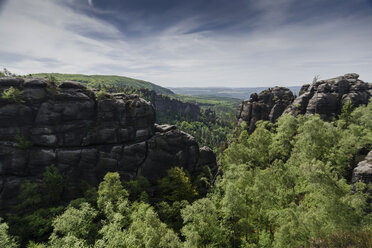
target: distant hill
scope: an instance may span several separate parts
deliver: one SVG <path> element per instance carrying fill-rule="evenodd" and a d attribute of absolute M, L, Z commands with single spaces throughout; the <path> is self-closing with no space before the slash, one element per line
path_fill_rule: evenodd
<path fill-rule="evenodd" d="M 97 88 L 101 85 L 106 85 L 104 86 L 108 88 L 117 87 L 131 87 L 135 89 L 139 89 L 143 88 L 147 89 L 152 90 L 160 94 L 171 95 L 175 94 L 171 90 L 149 82 L 122 76 L 100 75 L 94 75 L 72 74 L 48 73 L 39 73 L 37 74 L 31 74 L 35 77 L 47 77 L 50 75 L 54 76 L 57 80 L 62 81 L 77 81 L 88 85 L 93 88 Z"/>
<path fill-rule="evenodd" d="M 236 88 L 214 87 L 200 88 L 198 87 L 182 87 L 178 88 L 169 88 L 173 91 L 178 94 L 196 96 L 211 96 L 220 97 L 237 98 L 243 100 L 248 99 L 252 93 L 258 93 L 268 88 L 269 87 L 263 87 L 241 88 Z M 298 95 L 300 90 L 301 86 L 292 86 L 288 87 L 294 94 Z"/>

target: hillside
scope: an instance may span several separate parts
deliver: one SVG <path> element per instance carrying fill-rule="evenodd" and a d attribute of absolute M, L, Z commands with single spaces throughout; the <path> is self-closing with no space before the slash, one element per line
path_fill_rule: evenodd
<path fill-rule="evenodd" d="M 175 94 L 171 90 L 149 82 L 137 79 L 122 76 L 102 75 L 94 75 L 72 74 L 48 73 L 38 73 L 32 75 L 35 77 L 47 77 L 50 75 L 54 76 L 58 81 L 77 81 L 84 84 L 87 84 L 88 87 L 94 88 L 98 88 L 103 85 L 107 88 L 125 87 L 129 87 L 137 89 L 143 88 L 147 89 L 152 90 L 160 94 L 171 94 L 169 95 Z"/>
<path fill-rule="evenodd" d="M 200 87 L 181 87 L 173 88 L 169 88 L 174 92 L 178 94 L 186 95 L 199 96 L 213 96 L 220 97 L 237 98 L 243 100 L 248 99 L 252 93 L 258 93 L 268 88 L 266 87 L 244 87 L 238 88 L 216 87 L 208 87 L 204 88 Z M 298 95 L 300 90 L 301 86 L 291 86 L 287 88 L 289 88 L 294 94 Z"/>

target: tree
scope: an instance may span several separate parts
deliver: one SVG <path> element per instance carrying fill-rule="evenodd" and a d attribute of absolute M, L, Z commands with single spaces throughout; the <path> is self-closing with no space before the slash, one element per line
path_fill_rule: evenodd
<path fill-rule="evenodd" d="M 177 235 L 171 229 L 167 228 L 165 224 L 161 222 L 153 208 L 146 204 L 140 203 L 135 209 L 131 216 L 132 222 L 126 234 L 125 240 L 127 247 L 139 247 L 150 248 L 154 247 L 165 248 L 174 248 L 181 247 L 181 243 Z"/>
<path fill-rule="evenodd" d="M 8 226 L 6 223 L 2 223 L 2 219 L 0 217 L 0 248 L 17 248 L 18 246 L 18 245 L 13 237 L 11 237 L 8 233 Z"/>
<path fill-rule="evenodd" d="M 61 215 L 56 218 L 53 222 L 53 231 L 50 237 L 50 244 L 54 247 L 81 247 L 78 245 L 88 246 L 86 245 L 91 244 L 94 242 L 97 230 L 97 226 L 95 225 L 94 220 L 98 214 L 96 210 L 91 207 L 89 203 L 82 203 L 78 209 L 73 207 L 68 207 L 66 211 Z"/>
<path fill-rule="evenodd" d="M 158 182 L 159 187 L 163 198 L 171 202 L 186 200 L 190 202 L 198 195 L 195 188 L 192 184 L 189 177 L 186 174 L 182 167 L 174 167 L 169 169 L 167 173 L 169 174 L 165 177 L 161 178 Z"/>
<path fill-rule="evenodd" d="M 226 235 L 228 231 L 223 228 L 219 220 L 220 218 L 216 207 L 212 201 L 208 198 L 203 198 L 196 201 L 192 204 L 181 210 L 182 217 L 184 221 L 184 226 L 181 231 L 183 235 L 186 239 L 185 244 L 186 247 L 230 247 L 228 240 Z"/>

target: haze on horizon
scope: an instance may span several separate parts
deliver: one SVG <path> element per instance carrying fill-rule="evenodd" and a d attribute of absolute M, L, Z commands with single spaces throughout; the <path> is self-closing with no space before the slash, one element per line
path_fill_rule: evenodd
<path fill-rule="evenodd" d="M 315 75 L 319 75 L 324 79 L 352 72 L 359 73 L 362 80 L 372 81 L 372 0 L 316 0 L 312 1 L 296 0 L 231 0 L 190 0 L 186 1 L 170 0 L 63 0 L 0 0 L 0 68 L 5 67 L 14 73 L 23 74 L 43 72 L 120 75 L 146 80 L 167 87 L 252 87 L 281 85 L 288 86 L 309 83 Z"/>

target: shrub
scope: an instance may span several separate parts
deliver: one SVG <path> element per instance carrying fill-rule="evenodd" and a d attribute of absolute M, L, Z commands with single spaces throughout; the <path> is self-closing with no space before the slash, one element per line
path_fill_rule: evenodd
<path fill-rule="evenodd" d="M 23 92 L 22 91 L 11 86 L 10 88 L 6 90 L 2 93 L 1 98 L 7 100 L 8 102 L 15 103 L 24 103 L 24 100 L 22 100 L 22 96 Z"/>
<path fill-rule="evenodd" d="M 56 95 L 57 91 L 57 86 L 58 82 L 55 76 L 51 75 L 49 75 L 47 79 L 48 79 L 47 84 L 46 90 L 48 94 L 52 95 L 52 96 Z"/>
<path fill-rule="evenodd" d="M 107 99 L 107 95 L 108 95 L 106 90 L 105 89 L 101 89 L 100 91 L 96 93 L 96 100 L 99 101 Z"/>
<path fill-rule="evenodd" d="M 32 143 L 28 140 L 27 140 L 19 133 L 18 132 L 15 136 L 15 139 L 17 143 L 16 146 L 21 149 L 26 149 L 31 147 L 32 145 Z"/>

